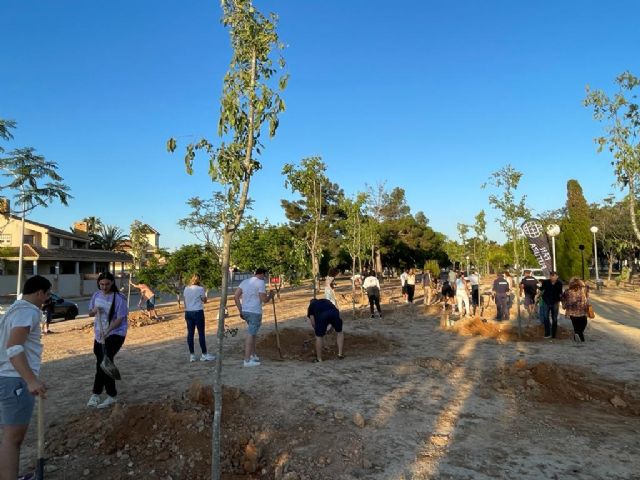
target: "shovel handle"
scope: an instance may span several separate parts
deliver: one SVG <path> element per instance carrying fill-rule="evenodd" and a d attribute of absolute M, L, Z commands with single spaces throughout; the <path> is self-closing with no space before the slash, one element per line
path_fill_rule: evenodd
<path fill-rule="evenodd" d="M 44 444 L 45 440 L 44 435 L 44 401 L 41 395 L 37 395 L 37 400 L 37 450 L 36 479 L 39 480 L 44 480 L 44 465 L 45 461 L 44 456 Z"/>

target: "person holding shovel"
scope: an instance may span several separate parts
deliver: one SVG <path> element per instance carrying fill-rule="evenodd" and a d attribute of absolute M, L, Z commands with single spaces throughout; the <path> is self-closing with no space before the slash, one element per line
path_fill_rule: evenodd
<path fill-rule="evenodd" d="M 260 360 L 256 353 L 256 336 L 261 325 L 262 315 L 262 304 L 269 302 L 274 296 L 274 292 L 266 293 L 265 276 L 267 272 L 265 268 L 257 268 L 253 277 L 243 280 L 235 291 L 234 300 L 240 314 L 240 318 L 246 322 L 248 327 L 248 332 L 245 342 L 244 367 L 255 367 L 260 365 Z"/>
<path fill-rule="evenodd" d="M 145 306 L 147 314 L 150 320 L 162 320 L 163 318 L 158 315 L 155 309 L 155 294 L 151 288 L 147 285 L 143 283 L 135 284 L 130 281 L 131 286 L 140 290 L 140 294 L 139 307 Z"/>
<path fill-rule="evenodd" d="M 325 337 L 329 324 L 335 329 L 336 333 L 338 353 L 338 359 L 344 359 L 343 352 L 344 334 L 342 330 L 342 322 L 339 310 L 327 299 L 311 299 L 308 309 L 307 315 L 314 330 L 315 336 L 315 342 L 316 358 L 313 362 L 322 362 L 322 350 Z"/>
<path fill-rule="evenodd" d="M 124 343 L 128 326 L 127 318 L 128 314 L 127 299 L 119 292 L 113 275 L 109 272 L 102 272 L 98 278 L 97 283 L 99 290 L 90 298 L 88 315 L 95 318 L 94 325 L 94 343 L 93 350 L 96 357 L 96 370 L 92 394 L 87 404 L 88 407 L 106 408 L 116 402 L 117 392 L 115 379 L 104 371 L 101 365 L 106 355 L 111 362 Z M 101 401 L 102 390 L 106 390 L 107 398 Z"/>
<path fill-rule="evenodd" d="M 0 445 L 0 480 L 15 480 L 18 476 L 20 449 L 29 425 L 33 410 L 36 396 L 46 399 L 47 387 L 39 377 L 42 351 L 40 323 L 41 319 L 40 307 L 50 296 L 51 283 L 46 278 L 37 275 L 28 279 L 24 284 L 22 298 L 12 304 L 0 321 L 0 424 L 3 430 L 2 441 Z"/>

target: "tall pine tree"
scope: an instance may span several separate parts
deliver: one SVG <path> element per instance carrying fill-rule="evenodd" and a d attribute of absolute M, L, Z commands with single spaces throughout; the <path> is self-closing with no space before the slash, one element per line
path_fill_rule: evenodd
<path fill-rule="evenodd" d="M 556 243 L 557 259 L 556 263 L 560 278 L 567 281 L 572 277 L 582 277 L 582 254 L 578 245 L 584 245 L 584 266 L 585 278 L 589 279 L 589 269 L 593 253 L 592 235 L 590 231 L 591 223 L 588 205 L 584 197 L 582 189 L 578 181 L 572 179 L 567 182 L 567 188 L 566 217 L 562 220 L 560 225 L 561 231 Z"/>

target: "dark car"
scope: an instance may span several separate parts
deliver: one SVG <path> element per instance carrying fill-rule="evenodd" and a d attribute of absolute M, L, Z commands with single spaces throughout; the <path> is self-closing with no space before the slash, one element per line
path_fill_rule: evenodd
<path fill-rule="evenodd" d="M 78 307 L 75 303 L 65 300 L 52 292 L 50 300 L 54 307 L 53 315 L 53 319 L 62 318 L 66 320 L 70 320 L 75 319 L 78 314 Z"/>

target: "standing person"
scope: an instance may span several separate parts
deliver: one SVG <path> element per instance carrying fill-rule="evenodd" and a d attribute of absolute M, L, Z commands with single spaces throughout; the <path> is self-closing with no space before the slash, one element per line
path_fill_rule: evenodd
<path fill-rule="evenodd" d="M 576 336 L 578 336 L 581 342 L 585 342 L 584 332 L 586 328 L 587 324 L 588 289 L 581 279 L 574 277 L 570 281 L 567 289 L 562 296 L 562 304 L 565 309 L 565 313 L 571 320 L 574 331 L 574 341 L 576 341 Z"/>
<path fill-rule="evenodd" d="M 492 290 L 495 297 L 495 301 L 497 309 L 497 315 L 496 320 L 500 321 L 505 320 L 509 320 L 508 297 L 510 293 L 510 284 L 504 277 L 504 273 L 499 272 L 497 278 L 494 280 Z"/>
<path fill-rule="evenodd" d="M 164 317 L 159 317 L 155 309 L 155 294 L 151 288 L 147 285 L 143 283 L 137 284 L 130 282 L 131 286 L 140 290 L 140 299 L 138 305 L 141 308 L 145 306 L 147 314 L 150 320 L 152 319 L 157 320 L 162 320 Z"/>
<path fill-rule="evenodd" d="M 416 283 L 415 270 L 412 268 L 410 268 L 407 273 L 406 281 L 407 303 L 413 303 L 415 292 L 415 281 Z"/>
<path fill-rule="evenodd" d="M 535 307 L 536 309 L 536 296 L 538 289 L 538 282 L 531 274 L 531 270 L 524 270 L 524 276 L 521 281 L 519 286 L 521 297 L 524 293 L 524 304 L 529 313 L 529 319 L 536 317 Z"/>
<path fill-rule="evenodd" d="M 423 271 L 422 282 L 424 299 L 424 303 L 425 307 L 430 305 L 432 301 L 432 292 L 433 282 L 431 274 L 429 270 Z"/>
<path fill-rule="evenodd" d="M 449 303 L 454 304 L 455 293 L 454 288 L 447 278 L 446 280 L 443 281 L 441 292 L 443 301 L 443 311 L 446 311 L 446 308 Z"/>
<path fill-rule="evenodd" d="M 507 300 L 507 312 L 509 313 L 513 304 L 514 298 L 515 296 L 514 291 L 515 287 L 515 283 L 513 278 L 508 270 L 504 270 L 504 278 L 509 284 L 510 291 Z"/>
<path fill-rule="evenodd" d="M 408 269 L 405 268 L 401 274 L 400 276 L 401 288 L 402 295 L 405 302 L 406 304 L 408 301 L 407 285 Z"/>
<path fill-rule="evenodd" d="M 562 282 L 560 281 L 556 272 L 552 271 L 549 278 L 544 280 L 540 288 L 542 295 L 542 299 L 544 303 L 543 313 L 544 331 L 544 338 L 555 338 L 557 330 L 559 303 L 561 299 L 563 289 Z M 551 314 L 551 323 L 549 318 Z"/>
<path fill-rule="evenodd" d="M 248 324 L 247 336 L 245 340 L 244 367 L 254 367 L 260 365 L 260 360 L 256 353 L 256 337 L 261 325 L 262 315 L 262 304 L 269 302 L 273 297 L 273 292 L 266 293 L 265 279 L 266 269 L 262 268 L 257 268 L 253 277 L 243 280 L 235 291 L 234 300 L 240 314 L 240 318 L 244 320 Z"/>
<path fill-rule="evenodd" d="M 50 333 L 50 324 L 52 320 L 54 309 L 55 308 L 54 303 L 51 297 L 49 297 L 46 302 L 42 305 L 41 309 L 45 317 L 44 325 L 42 333 L 46 334 Z"/>
<path fill-rule="evenodd" d="M 39 377 L 42 353 L 41 334 L 40 330 L 41 316 L 40 308 L 50 296 L 51 283 L 46 278 L 36 275 L 28 279 L 24 284 L 22 298 L 15 301 L 0 320 L 0 423 L 3 429 L 2 440 L 0 444 L 0 479 L 15 480 L 18 476 L 20 451 L 32 414 L 36 395 L 46 399 L 47 387 Z"/>
<path fill-rule="evenodd" d="M 378 316 L 381 319 L 380 294 L 380 287 L 379 280 L 377 279 L 375 271 L 372 270 L 369 274 L 365 279 L 363 283 L 363 288 L 366 290 L 369 302 L 371 318 L 375 318 L 374 311 L 374 304 L 377 310 Z"/>
<path fill-rule="evenodd" d="M 90 407 L 105 408 L 116 403 L 117 393 L 115 380 L 101 369 L 101 365 L 106 350 L 106 356 L 112 361 L 124 343 L 128 327 L 127 318 L 128 314 L 127 299 L 119 292 L 113 275 L 109 272 L 104 272 L 99 275 L 97 282 L 99 290 L 93 294 L 89 302 L 89 316 L 94 318 L 94 338 L 93 351 L 96 358 L 96 371 L 92 393 L 86 406 Z M 107 396 L 103 402 L 100 397 L 105 389 Z"/>
<path fill-rule="evenodd" d="M 458 311 L 461 317 L 465 317 L 468 313 L 470 316 L 469 299 L 469 288 L 463 272 L 459 272 L 456 280 L 454 285 L 456 298 L 456 302 L 458 307 Z"/>
<path fill-rule="evenodd" d="M 335 292 L 335 278 L 339 272 L 337 268 L 333 268 L 329 270 L 329 271 L 327 276 L 325 280 L 325 284 L 324 295 L 326 299 L 330 301 L 337 308 L 338 304 Z"/>
<path fill-rule="evenodd" d="M 473 315 L 475 316 L 476 310 L 480 305 L 479 286 L 479 275 L 477 274 L 475 269 L 472 269 L 470 274 L 468 278 L 469 283 L 471 287 L 471 302 L 473 311 Z"/>
<path fill-rule="evenodd" d="M 201 280 L 199 274 L 194 274 L 191 278 L 188 286 L 184 289 L 185 319 L 187 327 L 187 342 L 190 355 L 190 362 L 196 362 L 194 343 L 195 331 L 197 328 L 199 344 L 202 354 L 200 358 L 201 361 L 211 361 L 216 359 L 216 356 L 207 353 L 205 333 L 205 326 L 204 303 L 207 303 L 207 298 L 205 290 L 201 285 Z"/>
<path fill-rule="evenodd" d="M 339 310 L 327 299 L 311 299 L 308 309 L 307 315 L 314 330 L 315 336 L 315 342 L 316 358 L 313 362 L 322 362 L 323 339 L 330 324 L 336 332 L 336 336 L 338 352 L 338 359 L 344 359 L 343 352 L 344 334 L 342 330 L 342 322 Z"/>

